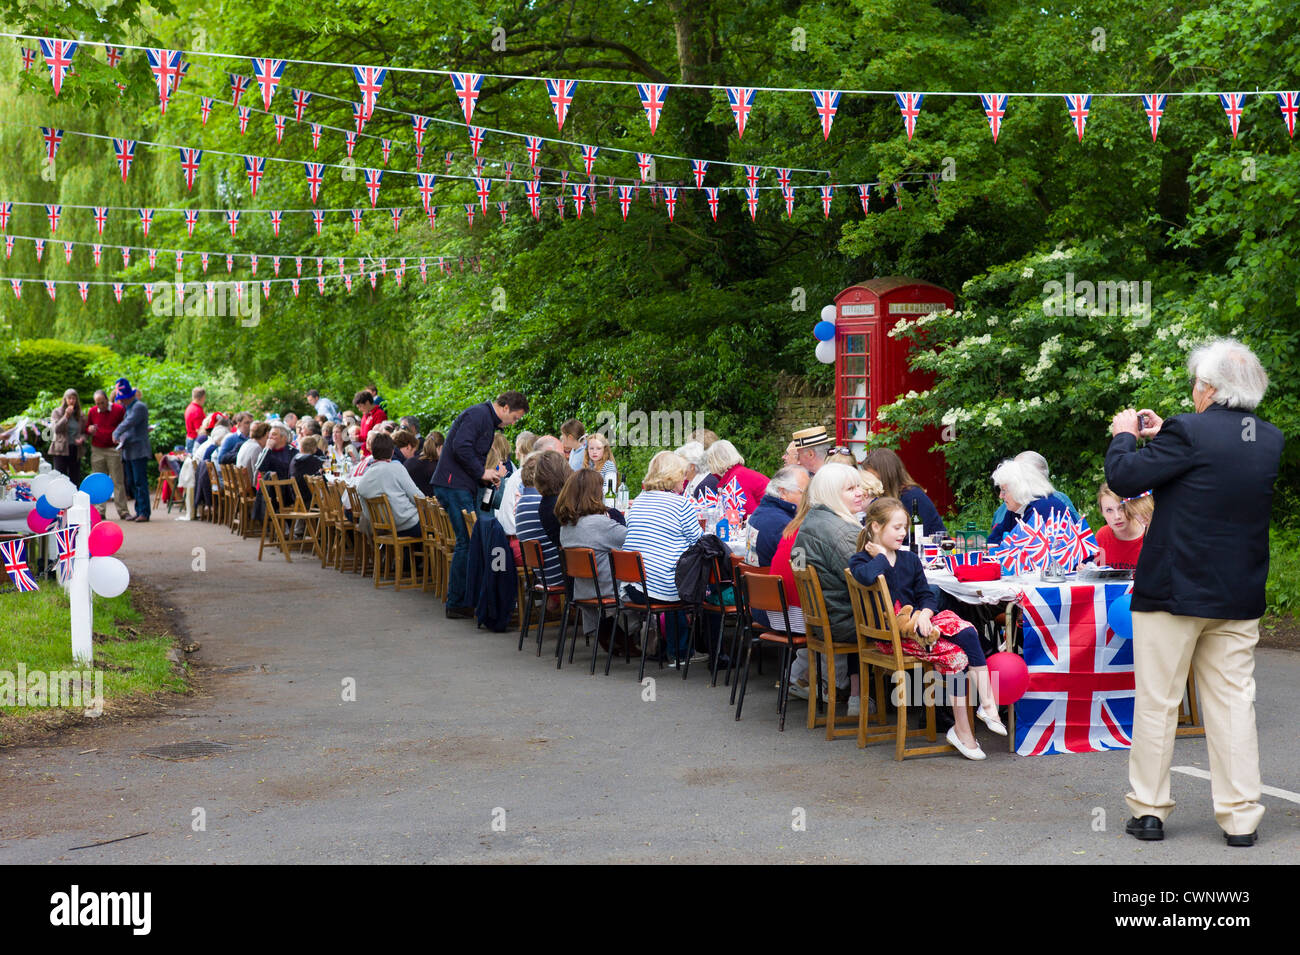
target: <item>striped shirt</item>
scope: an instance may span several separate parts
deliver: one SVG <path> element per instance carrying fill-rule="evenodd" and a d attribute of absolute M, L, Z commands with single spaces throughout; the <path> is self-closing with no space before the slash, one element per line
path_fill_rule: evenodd
<path fill-rule="evenodd" d="M 540 544 L 544 560 L 544 578 L 547 588 L 563 584 L 564 580 L 559 548 L 556 542 L 549 535 L 543 521 L 542 510 L 542 496 L 536 488 L 525 488 L 517 506 L 515 514 L 515 524 L 516 534 L 520 541 L 537 540 Z M 556 530 L 558 539 L 558 524 Z"/>
<path fill-rule="evenodd" d="M 657 600 L 674 601 L 678 599 L 675 577 L 677 562 L 690 545 L 699 540 L 702 534 L 696 509 L 692 501 L 680 495 L 665 491 L 643 491 L 630 507 L 627 516 L 628 531 L 624 545 L 624 549 L 638 551 L 642 554 L 649 596 Z"/>

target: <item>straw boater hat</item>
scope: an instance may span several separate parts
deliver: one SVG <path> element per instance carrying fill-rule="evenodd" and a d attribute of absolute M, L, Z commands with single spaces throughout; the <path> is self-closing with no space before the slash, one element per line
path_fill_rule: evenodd
<path fill-rule="evenodd" d="M 795 431 L 792 436 L 793 442 L 798 449 L 831 443 L 831 439 L 828 435 L 824 426 L 817 426 Z"/>

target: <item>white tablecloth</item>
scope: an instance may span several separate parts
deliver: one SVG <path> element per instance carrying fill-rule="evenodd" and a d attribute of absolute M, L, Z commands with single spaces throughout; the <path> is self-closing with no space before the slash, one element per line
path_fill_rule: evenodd
<path fill-rule="evenodd" d="M 967 603 L 1001 604 L 1014 601 L 1020 593 L 1028 587 L 1038 586 L 1044 583 L 1036 576 L 1004 576 L 998 580 L 961 582 L 948 570 L 929 569 L 925 571 L 927 580 L 954 597 Z"/>

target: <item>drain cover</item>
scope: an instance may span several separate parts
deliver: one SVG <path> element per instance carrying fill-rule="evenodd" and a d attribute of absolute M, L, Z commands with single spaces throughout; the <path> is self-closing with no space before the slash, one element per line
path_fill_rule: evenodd
<path fill-rule="evenodd" d="M 230 751 L 233 747 L 229 744 L 204 740 L 196 740 L 163 745 L 143 750 L 142 755 L 169 760 L 182 760 L 200 758 L 216 755 Z"/>

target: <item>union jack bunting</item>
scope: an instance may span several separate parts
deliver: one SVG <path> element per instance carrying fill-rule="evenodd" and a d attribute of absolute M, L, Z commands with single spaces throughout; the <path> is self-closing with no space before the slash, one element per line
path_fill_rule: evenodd
<path fill-rule="evenodd" d="M 445 154 L 445 165 L 449 170 L 452 166 L 454 157 L 452 151 L 447 151 Z"/>
<path fill-rule="evenodd" d="M 56 294 L 56 283 L 52 280 L 45 280 L 44 284 L 51 301 L 55 300 Z"/>
<path fill-rule="evenodd" d="M 558 214 L 561 221 L 564 217 L 564 204 L 563 195 L 556 195 L 555 200 Z"/>
<path fill-rule="evenodd" d="M 271 284 L 270 280 L 262 280 L 261 286 L 265 300 L 269 300 L 269 297 Z"/>
<path fill-rule="evenodd" d="M 28 592 L 37 590 L 38 586 L 30 571 L 26 558 L 26 542 L 22 538 L 10 541 L 0 542 L 0 556 L 6 573 L 19 592 Z"/>
<path fill-rule="evenodd" d="M 41 129 L 46 146 L 47 159 L 50 163 L 54 161 L 62 141 L 64 133 L 63 129 L 58 129 L 42 126 Z"/>
<path fill-rule="evenodd" d="M 746 179 L 748 187 L 755 187 L 757 184 L 762 174 L 762 167 L 755 165 L 744 165 Z"/>
<path fill-rule="evenodd" d="M 540 212 L 540 200 L 539 179 L 535 178 L 526 184 L 526 197 L 528 201 L 531 214 L 535 219 L 539 218 Z"/>
<path fill-rule="evenodd" d="M 64 78 L 72 71 L 72 59 L 78 47 L 78 42 L 60 39 L 39 39 L 39 45 L 49 70 L 56 98 L 60 93 Z"/>
<path fill-rule="evenodd" d="M 355 130 L 358 134 L 363 131 L 368 119 L 364 114 L 364 107 L 362 103 L 352 103 Z"/>
<path fill-rule="evenodd" d="M 245 171 L 250 183 L 251 191 L 251 197 L 255 199 L 258 186 L 265 172 L 265 158 L 253 156 L 244 156 Z"/>
<path fill-rule="evenodd" d="M 112 138 L 113 147 L 116 160 L 119 166 L 123 182 L 125 182 L 132 163 L 137 145 L 136 141 L 117 138 Z"/>
<path fill-rule="evenodd" d="M 58 204 L 45 204 L 46 213 L 50 226 L 52 235 L 56 232 L 61 215 L 62 206 Z"/>
<path fill-rule="evenodd" d="M 241 106 L 237 108 L 239 131 L 241 135 L 245 135 L 251 114 L 251 107 Z"/>
<path fill-rule="evenodd" d="M 64 241 L 65 263 L 70 264 L 74 247 L 74 243 L 70 241 Z"/>
<path fill-rule="evenodd" d="M 1023 611 L 1024 659 L 1029 671 L 1028 688 L 1015 709 L 1016 752 L 1021 756 L 1104 751 L 1131 747 L 1135 690 L 1132 641 L 1115 634 L 1107 622 L 1109 607 L 1132 586 L 1126 583 L 1030 588 L 1017 600 Z"/>
<path fill-rule="evenodd" d="M 525 137 L 526 141 L 526 149 L 529 159 L 530 166 L 535 170 L 537 168 L 541 145 L 542 137 L 529 135 Z"/>
<path fill-rule="evenodd" d="M 386 166 L 391 154 L 392 142 L 388 139 L 381 138 L 381 147 L 382 163 Z"/>
<path fill-rule="evenodd" d="M 390 208 L 390 215 L 395 234 L 397 233 L 401 222 L 403 211 L 403 207 Z"/>
<path fill-rule="evenodd" d="M 825 219 L 830 217 L 833 195 L 833 186 L 827 185 L 819 186 Z"/>
<path fill-rule="evenodd" d="M 186 223 L 188 237 L 192 237 L 194 228 L 197 222 L 198 210 L 185 210 L 184 214 Z"/>
<path fill-rule="evenodd" d="M 362 221 L 363 210 L 359 208 L 354 208 L 352 211 L 352 219 L 354 226 L 354 234 L 359 234 Z"/>
<path fill-rule="evenodd" d="M 37 238 L 33 239 L 37 261 L 39 262 L 42 260 L 46 242 L 45 238 Z"/>
<path fill-rule="evenodd" d="M 36 60 L 37 51 L 29 48 L 21 48 L 22 62 L 22 71 L 30 71 Z"/>
<path fill-rule="evenodd" d="M 472 152 L 472 156 L 477 158 L 484 138 L 484 128 L 470 125 L 469 129 Z"/>
<path fill-rule="evenodd" d="M 7 230 L 7 225 L 12 214 L 13 206 L 13 202 L 0 202 L 0 231 Z M 97 211 L 104 207 L 95 207 Z M 100 230 L 102 234 L 102 225 Z"/>
<path fill-rule="evenodd" d="M 583 185 L 575 184 L 571 187 L 572 191 L 572 198 L 574 203 L 578 218 L 581 219 L 586 200 L 586 191 Z"/>
<path fill-rule="evenodd" d="M 821 91 L 813 90 L 812 94 L 815 110 L 819 118 L 824 135 L 824 141 L 828 140 L 831 127 L 837 112 L 842 94 L 838 91 L 829 90 Z"/>
<path fill-rule="evenodd" d="M 703 187 L 706 194 L 706 199 L 713 221 L 717 222 L 717 218 L 719 199 L 719 187 Z"/>
<path fill-rule="evenodd" d="M 491 183 L 491 179 L 475 177 L 475 191 L 480 201 L 482 211 L 486 216 L 487 208 L 487 203 L 490 195 Z"/>
<path fill-rule="evenodd" d="M 158 87 L 161 113 L 165 114 L 167 104 L 172 91 L 179 83 L 181 76 L 182 52 L 162 49 L 147 49 L 146 54 L 150 68 L 154 75 Z"/>
<path fill-rule="evenodd" d="M 990 128 L 994 143 L 996 143 L 1000 132 L 1001 124 L 1005 115 L 1008 98 L 1008 94 L 979 94 L 982 106 L 987 118 Z"/>
<path fill-rule="evenodd" d="M 794 193 L 792 189 L 786 187 L 781 190 L 783 199 L 786 207 L 788 220 L 792 217 L 794 202 Z"/>
<path fill-rule="evenodd" d="M 675 208 L 678 198 L 678 186 L 663 186 L 669 221 L 673 221 L 674 217 Z"/>
<path fill-rule="evenodd" d="M 12 290 L 16 299 L 21 299 L 22 280 L 18 278 L 11 278 L 10 281 Z"/>
<path fill-rule="evenodd" d="M 104 226 L 107 220 L 107 207 L 101 206 L 93 206 L 93 217 L 95 222 L 97 234 L 102 236 Z M 3 215 L 0 215 L 0 227 L 3 223 Z M 0 213 L 2 213 L 3 209 L 0 209 Z"/>
<path fill-rule="evenodd" d="M 209 265 L 209 260 L 210 254 L 206 251 L 201 251 L 200 254 L 201 267 L 203 272 L 207 273 Z"/>
<path fill-rule="evenodd" d="M 704 179 L 707 173 L 709 162 L 702 160 L 691 160 L 691 168 L 694 176 L 696 188 L 703 188 L 704 184 Z"/>
<path fill-rule="evenodd" d="M 282 115 L 276 114 L 274 118 L 275 134 L 277 144 L 282 142 L 283 137 L 287 121 L 286 117 Z"/>
<path fill-rule="evenodd" d="M 367 190 L 372 204 L 372 209 L 376 207 L 378 193 L 384 174 L 382 170 L 369 168 L 365 169 L 365 181 Z"/>
<path fill-rule="evenodd" d="M 150 208 L 139 208 L 138 212 L 141 222 L 143 231 L 143 235 L 147 240 L 154 213 L 154 210 Z"/>
<path fill-rule="evenodd" d="M 1294 138 L 1297 114 L 1300 110 L 1300 92 L 1282 92 L 1276 94 L 1283 119 L 1290 137 Z"/>
<path fill-rule="evenodd" d="M 248 77 L 237 74 L 228 74 L 229 81 L 232 93 L 232 107 L 238 108 L 242 96 L 247 89 L 250 81 Z"/>
<path fill-rule="evenodd" d="M 484 160 L 478 157 L 474 162 L 474 173 L 476 177 L 480 177 L 483 175 L 484 167 Z"/>
<path fill-rule="evenodd" d="M 147 251 L 147 257 L 151 271 L 156 268 L 157 254 L 157 250 L 153 248 L 149 248 Z"/>
<path fill-rule="evenodd" d="M 227 253 L 225 257 L 227 268 L 228 273 L 232 273 L 233 271 L 234 258 L 233 254 Z M 242 291 L 242 284 L 241 289 Z"/>
<path fill-rule="evenodd" d="M 576 80 L 562 79 L 545 79 L 545 85 L 557 122 L 558 130 L 562 131 L 563 124 L 573 100 L 574 91 L 576 87 Z"/>
<path fill-rule="evenodd" d="M 179 250 L 175 254 L 175 270 L 179 273 L 183 271 L 184 261 L 184 252 Z"/>
<path fill-rule="evenodd" d="M 1165 110 L 1167 99 L 1167 94 L 1152 94 L 1141 96 L 1143 108 L 1148 118 L 1152 141 L 1156 141 L 1161 119 Z"/>
<path fill-rule="evenodd" d="M 789 188 L 791 178 L 790 169 L 786 168 L 777 168 L 778 177 L 778 181 L 781 188 L 784 191 Z"/>
<path fill-rule="evenodd" d="M 461 104 L 466 123 L 470 124 L 477 100 L 481 94 L 481 90 L 483 78 L 481 74 L 467 73 L 452 73 L 451 77 L 455 93 Z M 417 145 L 419 141 L 417 132 Z"/>
<path fill-rule="evenodd" d="M 415 149 L 415 165 L 417 170 L 421 170 L 424 156 L 424 150 L 422 146 L 417 146 Z"/>
<path fill-rule="evenodd" d="M 758 202 L 758 188 L 755 186 L 750 186 L 745 188 L 747 206 L 751 215 L 751 221 L 755 220 Z"/>
<path fill-rule="evenodd" d="M 381 90 L 387 74 L 387 70 L 383 68 L 371 67 L 353 67 L 353 73 L 362 97 L 362 113 L 361 118 L 366 121 L 371 119 L 376 103 L 377 97 Z"/>
<path fill-rule="evenodd" d="M 124 283 L 118 282 L 114 282 L 112 285 L 116 301 L 120 304 L 122 300 L 123 291 L 124 287 Z"/>
<path fill-rule="evenodd" d="M 291 278 L 290 280 L 292 292 L 295 298 L 299 296 L 300 286 L 300 280 L 297 278 Z"/>
<path fill-rule="evenodd" d="M 117 68 L 122 57 L 122 49 L 111 45 L 105 44 L 106 61 L 109 68 Z"/>
<path fill-rule="evenodd" d="M 465 208 L 468 226 L 472 228 L 475 212 L 475 203 L 465 204 Z"/>
<path fill-rule="evenodd" d="M 323 172 L 324 164 L 316 162 L 304 162 L 304 166 L 309 187 L 310 199 L 313 204 L 317 202 L 319 194 L 319 189 L 323 182 Z"/>
<path fill-rule="evenodd" d="M 83 304 L 87 302 L 88 296 L 88 289 L 89 283 L 86 281 L 78 281 L 78 290 Z"/>
<path fill-rule="evenodd" d="M 592 173 L 594 162 L 600 150 L 598 146 L 583 145 L 581 148 L 586 174 L 590 177 Z"/>
<path fill-rule="evenodd" d="M 913 138 L 916 123 L 924 98 L 924 94 L 913 92 L 894 93 L 894 95 L 902 116 L 909 141 Z"/>
<path fill-rule="evenodd" d="M 1244 107 L 1245 93 L 1220 93 L 1219 98 L 1228 118 L 1233 140 L 1237 138 L 1240 120 Z"/>
<path fill-rule="evenodd" d="M 291 89 L 293 103 L 295 114 L 295 121 L 301 124 L 305 108 L 310 102 L 313 94 L 308 91 L 297 89 Z"/>
<path fill-rule="evenodd" d="M 202 150 L 189 147 L 179 147 L 182 171 L 188 191 L 192 191 L 195 179 L 200 167 L 202 155 Z"/>
<path fill-rule="evenodd" d="M 418 190 L 420 194 L 423 207 L 427 214 L 430 208 L 431 200 L 436 180 L 436 176 L 432 174 L 417 173 Z"/>
<path fill-rule="evenodd" d="M 622 218 L 625 222 L 629 210 L 632 199 L 632 187 L 625 185 L 618 185 L 618 201 Z"/>
<path fill-rule="evenodd" d="M 1068 112 L 1078 137 L 1078 141 L 1081 142 L 1084 134 L 1091 104 L 1091 94 L 1065 94 Z"/>
<path fill-rule="evenodd" d="M 437 206 L 431 206 L 426 212 L 431 231 L 436 230 L 437 212 Z"/>
<path fill-rule="evenodd" d="M 281 59 L 259 58 L 251 58 L 254 76 L 259 84 L 263 95 L 264 110 L 269 111 L 273 96 L 281 80 L 285 66 L 285 61 Z"/>
<path fill-rule="evenodd" d="M 226 219 L 230 229 L 231 238 L 235 237 L 242 210 L 232 210 L 226 210 Z"/>
<path fill-rule="evenodd" d="M 636 160 L 641 176 L 641 181 L 648 181 L 652 167 L 654 162 L 652 154 L 646 153 L 636 152 Z"/>
<path fill-rule="evenodd" d="M 201 125 L 205 127 L 212 111 L 213 97 L 207 96 L 200 96 L 200 103 Z"/>
<path fill-rule="evenodd" d="M 756 92 L 753 88 L 730 87 L 726 89 L 730 107 L 736 122 L 738 130 L 738 138 L 743 138 L 749 114 L 753 110 Z"/>
<path fill-rule="evenodd" d="M 420 260 L 418 268 L 419 273 L 422 283 L 427 284 L 427 264 L 426 260 L 423 256 Z"/>
<path fill-rule="evenodd" d="M 154 288 L 152 283 L 144 283 L 144 290 L 146 299 L 149 304 L 152 304 Z"/>
<path fill-rule="evenodd" d="M 325 288 L 325 280 L 323 276 L 318 276 L 317 282 L 318 288 L 318 293 L 323 296 Z"/>
<path fill-rule="evenodd" d="M 664 106 L 669 87 L 665 84 L 639 83 L 635 85 L 643 107 L 645 111 L 652 136 L 656 133 L 660 114 Z"/>
<path fill-rule="evenodd" d="M 250 254 L 249 258 L 250 260 L 250 271 L 252 276 L 256 277 L 258 269 L 258 254 Z"/>
<path fill-rule="evenodd" d="M 277 255 L 272 257 L 273 270 L 273 274 L 278 277 L 280 275 L 281 265 L 281 257 Z"/>
<path fill-rule="evenodd" d="M 322 125 L 318 123 L 311 123 L 310 125 L 313 151 L 318 150 L 322 133 Z"/>
<path fill-rule="evenodd" d="M 102 245 L 97 243 L 92 244 L 92 251 L 94 264 L 97 268 L 101 263 L 102 249 Z"/>

